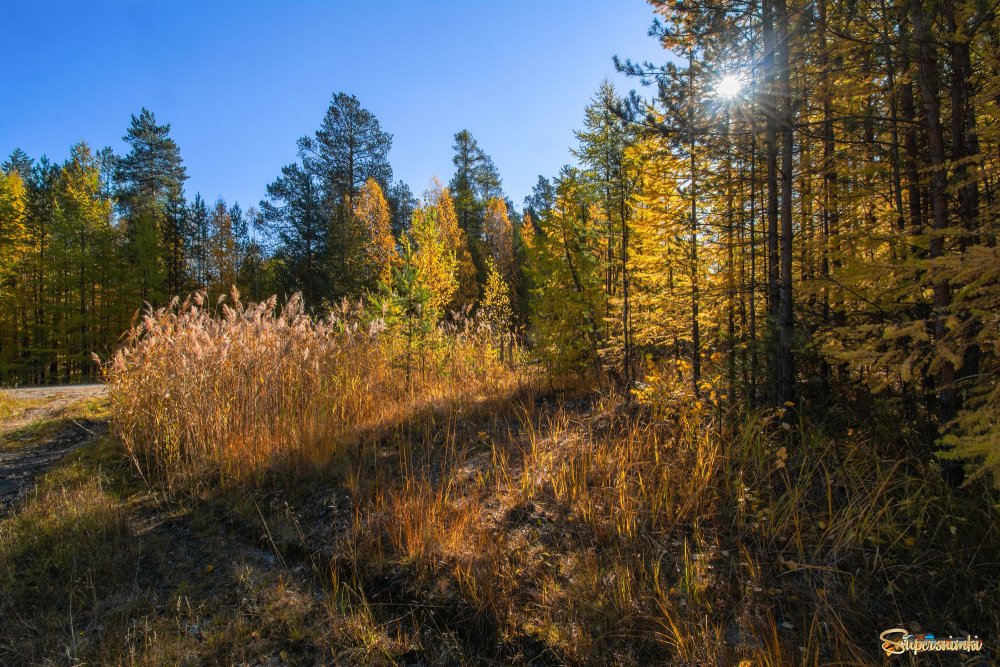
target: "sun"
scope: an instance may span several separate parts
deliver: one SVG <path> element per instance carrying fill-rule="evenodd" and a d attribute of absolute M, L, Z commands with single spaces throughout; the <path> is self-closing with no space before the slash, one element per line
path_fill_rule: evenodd
<path fill-rule="evenodd" d="M 743 86 L 742 81 L 735 75 L 729 74 L 722 77 L 718 82 L 716 86 L 716 94 L 720 97 L 728 99 L 735 98 L 740 92 Z"/>

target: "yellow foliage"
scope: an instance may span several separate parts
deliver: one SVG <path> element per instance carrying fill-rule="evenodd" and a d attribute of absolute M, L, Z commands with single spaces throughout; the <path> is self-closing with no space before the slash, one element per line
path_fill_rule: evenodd
<path fill-rule="evenodd" d="M 442 233 L 438 208 L 431 203 L 414 210 L 409 234 L 415 249 L 413 253 L 413 261 L 419 283 L 429 292 L 429 306 L 437 316 L 443 314 L 445 308 L 452 300 L 458 288 L 457 264 L 455 253 L 448 250 L 446 236 Z"/>
<path fill-rule="evenodd" d="M 23 180 L 18 172 L 12 171 L 8 173 L 0 173 L 0 280 L 15 272 L 16 265 L 27 247 L 27 234 L 25 226 L 25 186 Z"/>
<path fill-rule="evenodd" d="M 483 320 L 488 326 L 495 345 L 502 352 L 507 345 L 512 334 L 513 314 L 510 298 L 510 288 L 508 284 L 500 274 L 492 260 L 489 264 L 487 281 L 484 290 L 483 300 L 480 306 L 480 312 Z"/>
<path fill-rule="evenodd" d="M 444 250 L 455 255 L 457 288 L 450 302 L 446 304 L 447 309 L 459 311 L 475 302 L 478 292 L 476 272 L 465 231 L 461 228 L 450 191 L 435 178 L 432 182 L 431 187 L 425 196 L 426 200 L 436 208 L 437 222 Z"/>
<path fill-rule="evenodd" d="M 363 225 L 365 236 L 364 247 L 368 262 L 382 283 L 387 284 L 391 281 L 392 269 L 399 264 L 399 256 L 397 252 L 395 239 L 392 234 L 390 211 L 381 187 L 374 179 L 370 178 L 364 184 L 355 200 L 354 214 Z"/>
<path fill-rule="evenodd" d="M 499 272 L 508 282 L 512 281 L 514 268 L 513 241 L 513 229 L 507 213 L 506 203 L 501 198 L 492 198 L 487 202 L 484 223 L 484 233 L 490 254 Z"/>

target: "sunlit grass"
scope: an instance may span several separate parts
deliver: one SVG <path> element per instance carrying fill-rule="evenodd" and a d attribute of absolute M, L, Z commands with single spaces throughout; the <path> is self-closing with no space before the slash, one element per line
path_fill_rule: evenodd
<path fill-rule="evenodd" d="M 0 391 L 0 424 L 16 416 L 29 406 L 28 402 L 21 400 L 14 399 L 4 391 Z"/>
<path fill-rule="evenodd" d="M 419 377 L 407 385 L 391 331 L 361 327 L 346 314 L 317 324 L 293 307 L 280 314 L 267 304 L 224 311 L 220 317 L 198 306 L 152 314 L 109 368 L 111 414 L 125 447 L 154 490 L 189 479 L 220 479 L 231 484 L 199 486 L 189 507 L 196 524 L 215 531 L 220 519 L 240 525 L 277 559 L 273 571 L 245 570 L 253 617 L 273 620 L 270 639 L 244 626 L 223 626 L 214 656 L 245 656 L 270 645 L 280 637 L 343 662 L 383 664 L 417 656 L 425 663 L 552 661 L 576 664 L 870 664 L 879 660 L 875 628 L 919 624 L 942 632 L 1000 634 L 996 587 L 1000 529 L 988 489 L 950 490 L 932 464 L 916 456 L 882 457 L 875 431 L 824 429 L 804 421 L 791 428 L 776 410 L 732 415 L 715 404 L 693 400 L 681 384 L 659 386 L 628 406 L 611 394 L 533 394 L 523 370 L 498 362 L 486 341 L 452 331 L 422 352 Z"/>
<path fill-rule="evenodd" d="M 586 416 L 571 408 L 539 409 L 524 405 L 517 438 L 507 439 L 501 431 L 475 435 L 479 448 L 443 424 L 420 463 L 401 463 L 399 471 L 371 470 L 352 485 L 356 513 L 345 557 L 355 571 L 375 582 L 402 566 L 418 599 L 445 599 L 466 613 L 474 635 L 497 651 L 506 642 L 534 642 L 563 661 L 573 663 L 677 661 L 687 664 L 786 664 L 867 663 L 878 659 L 869 635 L 879 623 L 935 623 L 947 629 L 997 627 L 997 605 L 979 594 L 974 610 L 946 590 L 963 582 L 972 590 L 989 590 L 999 522 L 987 496 L 953 495 L 934 470 L 915 458 L 896 463 L 880 458 L 864 434 L 830 437 L 803 423 L 795 440 L 772 412 L 722 420 L 709 408 L 675 408 L 672 414 L 621 411 L 613 402 L 597 402 Z M 929 577 L 929 562 L 942 583 L 928 588 L 903 585 Z M 980 548 L 975 564 L 959 555 Z"/>
<path fill-rule="evenodd" d="M 405 355 L 400 341 L 381 319 L 347 308 L 319 321 L 306 315 L 297 296 L 279 310 L 274 300 L 245 306 L 237 300 L 216 312 L 201 305 L 200 298 L 148 314 L 130 334 L 129 343 L 107 364 L 108 393 L 115 430 L 140 470 L 173 478 L 212 470 L 224 482 L 285 467 L 321 467 L 365 433 L 393 424 L 418 409 L 484 398 L 518 387 L 526 378 L 522 371 L 500 362 L 488 343 L 469 327 L 449 333 L 438 331 L 426 336 L 418 364 L 409 373 L 399 366 Z"/>

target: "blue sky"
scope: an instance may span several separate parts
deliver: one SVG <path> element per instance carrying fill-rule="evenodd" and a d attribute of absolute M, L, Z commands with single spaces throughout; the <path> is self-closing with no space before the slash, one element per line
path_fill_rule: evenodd
<path fill-rule="evenodd" d="M 188 170 L 187 193 L 256 205 L 282 165 L 295 160 L 295 139 L 317 129 L 333 91 L 354 93 L 394 137 L 391 160 L 395 171 L 419 196 L 433 175 L 450 178 L 452 134 L 467 127 L 496 162 L 508 194 L 519 204 L 540 174 L 551 175 L 571 159 L 569 151 L 585 105 L 606 75 L 626 90 L 639 84 L 614 74 L 612 55 L 661 61 L 665 54 L 646 33 L 654 13 L 643 0 L 426 0 L 367 2 L 211 2 L 124 0 L 117 2 L 17 2 L 4 6 L 5 71 L 0 112 L 0 157 L 19 146 L 32 155 L 63 161 L 76 140 L 124 151 L 122 138 L 131 114 L 146 106 L 171 127 Z"/>

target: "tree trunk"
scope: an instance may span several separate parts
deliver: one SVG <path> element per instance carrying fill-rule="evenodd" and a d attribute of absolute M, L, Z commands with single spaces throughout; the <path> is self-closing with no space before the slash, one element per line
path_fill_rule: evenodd
<path fill-rule="evenodd" d="M 919 85 L 924 108 L 931 171 L 930 178 L 930 194 L 933 232 L 930 240 L 929 255 L 932 260 L 944 254 L 944 236 L 948 223 L 944 142 L 940 118 L 940 106 L 935 85 L 937 80 L 935 59 L 928 32 L 928 21 L 920 0 L 910 0 L 910 12 L 916 51 Z M 956 367 L 946 358 L 940 358 L 938 378 L 938 410 L 942 424 L 954 417 Z M 946 277 L 939 275 L 933 276 L 934 334 L 937 344 L 941 345 L 946 337 L 946 322 L 951 300 L 950 287 Z"/>
<path fill-rule="evenodd" d="M 779 374 L 780 343 L 778 333 L 780 289 L 778 226 L 777 130 L 775 76 L 774 0 L 763 0 L 762 9 L 764 53 L 762 58 L 764 73 L 763 111 L 766 119 L 765 138 L 767 198 L 767 225 L 766 240 L 767 244 L 768 308 L 768 326 L 770 341 L 769 367 L 775 382 Z M 769 395 L 777 400 L 776 393 Z"/>
<path fill-rule="evenodd" d="M 774 7 L 777 30 L 775 55 L 777 59 L 778 93 L 780 100 L 780 123 L 782 136 L 781 149 L 781 211 L 779 341 L 777 391 L 777 401 L 779 405 L 794 400 L 794 364 L 793 341 L 794 336 L 792 270 L 793 248 L 792 203 L 793 168 L 793 102 L 791 98 L 788 45 L 788 19 L 785 0 L 776 0 Z"/>

